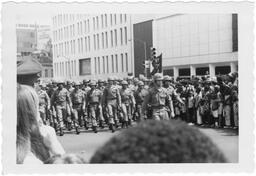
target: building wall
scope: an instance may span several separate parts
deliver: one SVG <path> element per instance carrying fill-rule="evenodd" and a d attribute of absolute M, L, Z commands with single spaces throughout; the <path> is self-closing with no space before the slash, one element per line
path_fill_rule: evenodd
<path fill-rule="evenodd" d="M 152 20 L 151 20 L 140 23 L 134 24 L 133 28 L 134 42 L 134 64 L 135 76 L 138 77 L 140 73 L 141 74 L 145 74 L 145 68 L 143 65 L 145 61 L 145 59 L 149 60 L 150 58 L 150 49 L 152 46 Z M 145 54 L 144 43 L 142 42 L 145 42 L 146 46 L 146 57 Z M 148 76 L 150 74 L 149 71 L 149 69 L 146 70 Z"/>
<path fill-rule="evenodd" d="M 111 75 L 116 75 L 120 77 L 126 77 L 127 73 L 132 71 L 131 42 L 128 40 L 131 38 L 130 21 L 130 16 L 126 14 L 97 14 L 93 15 L 83 14 L 61 14 L 53 17 L 53 58 L 54 78 L 59 79 L 78 79 L 80 80 L 85 78 L 90 79 L 95 79 L 100 78 L 105 79 Z"/>
<path fill-rule="evenodd" d="M 34 29 L 16 29 L 17 45 L 17 53 L 19 53 L 23 56 L 24 55 L 29 55 L 29 53 L 33 52 L 36 48 L 36 34 Z"/>
<path fill-rule="evenodd" d="M 232 72 L 237 70 L 238 55 L 236 51 L 233 51 L 233 47 L 232 14 L 185 14 L 181 15 L 173 15 L 155 19 L 153 23 L 153 44 L 156 48 L 158 53 L 163 53 L 163 70 L 170 70 L 171 68 L 175 78 L 179 75 L 179 69 L 186 68 L 190 68 L 190 75 L 195 75 L 197 67 L 208 67 L 210 76 L 215 76 L 215 67 L 226 65 L 230 67 Z"/>

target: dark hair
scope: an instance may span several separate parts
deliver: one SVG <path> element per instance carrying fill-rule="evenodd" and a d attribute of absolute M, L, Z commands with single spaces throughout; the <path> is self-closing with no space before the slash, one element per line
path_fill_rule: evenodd
<path fill-rule="evenodd" d="M 221 151 L 217 148 L 211 140 L 197 129 L 193 127 L 189 126 L 185 123 L 178 120 L 162 121 L 148 120 L 140 123 L 136 126 L 123 131 L 118 135 L 110 139 L 104 146 L 97 150 L 93 157 L 91 158 L 90 163 L 200 163 L 213 162 L 218 163 L 227 162 Z"/>
<path fill-rule="evenodd" d="M 17 128 L 16 151 L 16 160 L 17 164 L 21 164 L 23 163 L 26 156 L 30 151 L 35 154 L 35 156 L 41 160 L 42 161 L 44 161 L 50 157 L 48 149 L 43 142 L 43 138 L 41 135 L 39 131 L 39 126 L 37 117 L 38 115 L 38 99 L 37 95 L 35 91 L 32 87 L 18 84 L 17 89 Z"/>

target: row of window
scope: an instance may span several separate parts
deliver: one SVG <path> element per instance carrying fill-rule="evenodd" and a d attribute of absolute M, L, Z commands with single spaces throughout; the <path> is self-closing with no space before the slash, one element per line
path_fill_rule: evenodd
<path fill-rule="evenodd" d="M 72 61 L 68 61 L 56 63 L 54 63 L 54 76 L 59 77 L 68 77 L 66 78 L 70 77 L 75 76 L 77 75 L 76 70 L 76 60 Z"/>
<path fill-rule="evenodd" d="M 95 74 L 102 74 L 115 73 L 124 72 L 128 72 L 128 66 L 129 68 L 128 59 L 128 55 L 127 53 L 123 53 L 119 55 L 117 54 L 109 56 L 95 57 L 94 58 L 94 66 Z M 121 62 L 121 67 L 119 66 L 119 62 Z"/>
<path fill-rule="evenodd" d="M 73 24 L 69 25 L 57 30 L 53 31 L 53 40 L 54 42 L 60 40 L 61 40 L 76 36 L 75 35 L 75 31 L 77 31 L 77 35 L 81 35 L 86 34 L 90 32 L 90 21 L 89 19 L 85 19 L 85 20 L 78 22 L 77 21 L 76 28 L 75 30 L 75 24 Z M 102 15 L 91 18 L 93 19 L 93 29 L 94 31 L 100 29 L 100 24 L 101 23 L 101 29 L 107 28 L 109 24 L 111 26 L 118 24 L 117 23 L 117 14 L 107 14 L 103 15 L 102 13 Z M 120 14 L 119 17 L 119 23 L 122 24 L 127 22 L 127 15 L 125 14 Z M 101 20 L 101 22 L 100 22 L 99 21 L 99 17 Z"/>
<path fill-rule="evenodd" d="M 53 77 L 53 69 L 45 69 L 44 71 L 44 75 L 41 75 L 46 78 L 51 77 Z"/>
<path fill-rule="evenodd" d="M 82 37 L 77 39 L 77 41 L 73 40 L 57 44 L 55 44 L 53 48 L 54 52 L 54 57 L 69 55 L 73 55 L 76 54 L 76 42 L 77 44 L 77 51 L 80 55 L 82 53 L 91 51 L 91 43 L 90 36 L 87 36 L 83 38 Z M 107 31 L 100 34 L 94 34 L 93 37 L 94 46 L 94 50 L 105 49 L 116 46 L 118 45 L 118 30 L 116 29 L 110 31 L 110 41 L 109 38 L 109 34 Z M 119 29 L 120 41 L 120 45 L 127 45 L 128 40 L 127 35 L 127 27 L 125 27 Z M 101 46 L 100 43 L 100 36 L 101 38 Z"/>

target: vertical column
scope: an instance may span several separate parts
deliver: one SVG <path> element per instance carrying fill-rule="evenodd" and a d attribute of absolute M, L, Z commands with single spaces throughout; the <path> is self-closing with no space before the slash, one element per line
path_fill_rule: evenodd
<path fill-rule="evenodd" d="M 179 76 L 178 69 L 177 67 L 173 67 L 173 71 L 174 75 L 173 73 L 174 77 L 174 79 L 175 81 L 178 76 Z"/>
<path fill-rule="evenodd" d="M 233 62 L 230 63 L 231 73 L 238 71 L 236 69 L 236 64 Z"/>
<path fill-rule="evenodd" d="M 190 65 L 190 76 L 194 76 L 193 75 L 195 76 L 196 74 L 195 67 L 192 65 Z"/>
<path fill-rule="evenodd" d="M 209 73 L 210 77 L 214 77 L 215 75 L 215 65 L 211 64 L 209 64 Z"/>

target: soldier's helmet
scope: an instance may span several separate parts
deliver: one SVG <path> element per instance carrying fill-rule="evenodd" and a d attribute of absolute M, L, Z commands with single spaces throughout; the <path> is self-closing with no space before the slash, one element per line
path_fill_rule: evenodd
<path fill-rule="evenodd" d="M 120 83 L 123 85 L 128 85 L 128 82 L 124 80 Z"/>
<path fill-rule="evenodd" d="M 71 83 L 70 79 L 69 81 L 68 79 L 66 82 L 67 85 L 70 85 Z"/>
<path fill-rule="evenodd" d="M 163 79 L 163 75 L 160 73 L 156 73 L 153 78 L 155 82 L 156 81 L 160 81 L 158 80 L 162 81 Z"/>
<path fill-rule="evenodd" d="M 167 75 L 166 74 L 163 78 L 163 81 L 171 81 L 171 77 Z"/>
<path fill-rule="evenodd" d="M 108 81 L 114 81 L 114 78 L 112 77 L 108 77 Z"/>
<path fill-rule="evenodd" d="M 104 83 L 104 80 L 103 79 L 99 79 L 98 82 L 99 83 Z"/>
<path fill-rule="evenodd" d="M 60 80 L 56 83 L 59 85 L 59 84 L 63 84 L 66 83 L 62 80 Z"/>
<path fill-rule="evenodd" d="M 144 82 L 143 81 L 139 81 L 138 84 L 139 86 L 143 86 L 144 84 Z"/>
<path fill-rule="evenodd" d="M 75 81 L 74 84 L 74 86 L 79 86 L 81 84 L 80 81 Z"/>
<path fill-rule="evenodd" d="M 87 79 L 84 79 L 83 82 L 83 84 L 91 82 Z"/>
<path fill-rule="evenodd" d="M 90 83 L 90 86 L 96 86 L 97 84 L 96 80 L 92 80 Z"/>

